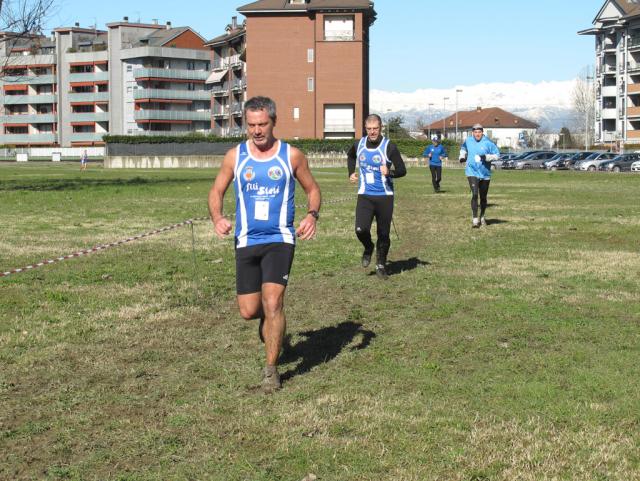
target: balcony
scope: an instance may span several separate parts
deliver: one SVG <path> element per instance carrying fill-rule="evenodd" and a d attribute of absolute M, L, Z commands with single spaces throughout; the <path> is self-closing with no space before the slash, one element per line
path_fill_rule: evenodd
<path fill-rule="evenodd" d="M 629 95 L 634 94 L 640 94 L 640 83 L 633 83 L 635 84 L 630 83 L 627 87 L 627 92 Z"/>
<path fill-rule="evenodd" d="M 228 95 L 229 89 L 229 84 L 228 82 L 224 82 L 224 83 L 213 87 L 212 92 L 214 96 L 221 96 Z"/>
<path fill-rule="evenodd" d="M 136 79 L 147 78 L 158 78 L 170 80 L 205 81 L 209 75 L 209 72 L 204 70 L 192 70 L 172 69 L 150 68 L 139 68 L 134 71 L 134 76 Z"/>
<path fill-rule="evenodd" d="M 57 94 L 41 94 L 39 95 L 8 95 L 4 96 L 4 104 L 7 105 L 30 104 L 48 104 L 57 102 Z"/>
<path fill-rule="evenodd" d="M 345 122 L 341 123 L 337 122 L 333 123 L 325 124 L 324 128 L 324 132 L 339 132 L 352 133 L 356 131 L 354 127 L 353 122 Z"/>
<path fill-rule="evenodd" d="M 0 78 L 0 85 L 7 84 L 18 84 L 39 85 L 56 84 L 56 75 L 46 75 L 34 76 L 28 75 L 30 76 L 7 76 Z"/>
<path fill-rule="evenodd" d="M 627 139 L 640 139 L 640 130 L 628 130 L 627 133 Z"/>
<path fill-rule="evenodd" d="M 233 69 L 241 68 L 243 64 L 241 60 L 240 59 L 240 55 L 232 55 L 228 60 L 229 66 Z"/>
<path fill-rule="evenodd" d="M 231 108 L 231 112 L 233 116 L 242 116 L 243 112 L 243 107 L 242 103 L 237 102 L 239 103 L 236 103 L 232 104 Z"/>
<path fill-rule="evenodd" d="M 69 82 L 73 83 L 80 82 L 100 82 L 109 80 L 109 71 L 105 72 L 83 73 L 73 73 L 69 74 Z"/>
<path fill-rule="evenodd" d="M 211 121 L 211 111 L 208 110 L 204 111 L 184 111 L 156 110 L 146 109 L 144 110 L 138 110 L 134 112 L 134 118 L 136 121 L 151 120 L 183 121 Z"/>
<path fill-rule="evenodd" d="M 76 102 L 109 102 L 109 92 L 90 92 L 88 93 L 68 93 L 69 102 L 75 103 Z"/>
<path fill-rule="evenodd" d="M 629 107 L 627 110 L 627 117 L 629 118 L 636 117 L 640 117 L 640 107 Z"/>
<path fill-rule="evenodd" d="M 17 114 L 0 116 L 0 121 L 4 123 L 28 123 L 32 124 L 39 123 L 53 123 L 57 122 L 56 115 L 52 113 L 46 114 Z"/>
<path fill-rule="evenodd" d="M 10 134 L 0 135 L 0 144 L 52 144 L 57 142 L 57 135 L 53 133 L 47 133 L 43 134 Z"/>
<path fill-rule="evenodd" d="M 243 80 L 239 79 L 235 80 L 231 83 L 231 90 L 235 92 L 238 92 L 242 90 L 244 86 L 244 84 Z"/>
<path fill-rule="evenodd" d="M 627 46 L 628 50 L 631 50 L 640 49 L 640 37 L 633 37 L 633 36 L 627 38 Z"/>
<path fill-rule="evenodd" d="M 337 30 L 333 31 L 325 32 L 324 41 L 353 41 L 355 37 L 353 30 Z"/>
<path fill-rule="evenodd" d="M 138 130 L 128 135 L 153 136 L 167 136 L 178 137 L 188 135 L 198 134 L 205 135 L 209 135 L 213 132 L 210 130 L 197 130 L 177 131 L 155 130 Z"/>
<path fill-rule="evenodd" d="M 617 90 L 616 86 L 605 86 L 607 87 L 602 87 L 601 92 L 602 90 L 602 96 L 605 97 L 615 97 L 617 94 Z"/>
<path fill-rule="evenodd" d="M 228 60 L 226 59 L 218 59 L 213 62 L 213 67 L 211 68 L 215 71 L 219 71 L 228 69 L 229 65 Z"/>
<path fill-rule="evenodd" d="M 215 118 L 223 118 L 228 117 L 229 113 L 229 109 L 225 106 L 217 106 L 219 107 L 214 107 L 213 112 L 214 119 Z"/>
<path fill-rule="evenodd" d="M 601 115 L 602 119 L 616 119 L 617 117 L 617 110 L 614 106 L 613 108 L 603 108 L 601 112 L 603 113 Z"/>
<path fill-rule="evenodd" d="M 211 98 L 211 92 L 207 90 L 186 90 L 164 89 L 136 89 L 133 93 L 134 99 L 160 99 L 183 100 L 190 100 L 197 101 L 195 100 L 209 101 Z"/>
<path fill-rule="evenodd" d="M 615 65 L 611 65 L 607 64 L 608 65 L 604 65 L 604 69 L 603 69 L 605 74 L 614 74 L 616 73 L 616 69 Z"/>
<path fill-rule="evenodd" d="M 87 113 L 73 113 L 69 115 L 70 122 L 109 122 L 109 112 L 89 112 Z"/>
<path fill-rule="evenodd" d="M 108 132 L 86 132 L 78 133 L 74 132 L 70 134 L 70 142 L 101 142 L 104 135 L 108 135 Z"/>

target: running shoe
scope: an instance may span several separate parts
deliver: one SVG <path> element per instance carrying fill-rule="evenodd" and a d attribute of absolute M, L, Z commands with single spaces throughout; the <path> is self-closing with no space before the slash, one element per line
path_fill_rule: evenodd
<path fill-rule="evenodd" d="M 480 218 L 480 222 L 482 226 L 487 226 L 487 222 L 484 216 L 483 216 Z"/>
<path fill-rule="evenodd" d="M 271 394 L 278 390 L 282 388 L 279 374 L 276 366 L 266 366 L 263 370 L 263 375 L 261 385 L 261 389 L 263 393 L 267 394 Z"/>
<path fill-rule="evenodd" d="M 372 256 L 372 252 L 370 252 L 364 251 L 362 255 L 361 262 L 362 267 L 365 268 L 369 266 L 371 261 Z"/>
<path fill-rule="evenodd" d="M 388 274 L 383 264 L 380 264 L 376 265 L 376 275 L 379 279 L 386 280 L 388 279 Z"/>
<path fill-rule="evenodd" d="M 477 218 L 473 218 L 472 221 L 472 228 L 479 228 L 481 224 L 480 221 L 481 220 Z"/>

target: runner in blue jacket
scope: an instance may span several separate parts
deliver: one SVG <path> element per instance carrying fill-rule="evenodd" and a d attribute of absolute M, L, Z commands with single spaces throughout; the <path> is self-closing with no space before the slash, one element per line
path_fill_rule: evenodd
<path fill-rule="evenodd" d="M 472 126 L 472 135 L 466 138 L 460 149 L 460 162 L 466 162 L 465 174 L 466 174 L 472 194 L 471 202 L 472 216 L 472 228 L 478 228 L 482 225 L 487 225 L 485 218 L 485 211 L 488 203 L 487 198 L 491 175 L 491 162 L 498 159 L 500 153 L 498 147 L 487 137 L 483 134 L 483 127 L 480 123 Z M 478 197 L 480 197 L 480 215 L 478 218 Z"/>
<path fill-rule="evenodd" d="M 429 160 L 429 167 L 431 172 L 433 189 L 436 193 L 440 192 L 440 184 L 442 176 L 442 160 L 448 158 L 447 153 L 444 147 L 440 142 L 437 136 L 432 136 L 432 144 L 426 147 L 422 155 L 424 158 Z"/>

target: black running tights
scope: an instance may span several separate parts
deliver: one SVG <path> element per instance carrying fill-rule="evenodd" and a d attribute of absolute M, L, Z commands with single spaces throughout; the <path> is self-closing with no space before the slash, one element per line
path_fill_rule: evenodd
<path fill-rule="evenodd" d="M 376 250 L 377 264 L 385 264 L 390 246 L 390 233 L 394 202 L 394 196 L 373 196 L 360 194 L 357 199 L 355 227 L 356 235 L 364 247 L 365 251 L 371 253 L 374 247 L 371 236 L 371 227 L 373 218 L 375 217 L 377 226 L 377 235 Z"/>
<path fill-rule="evenodd" d="M 483 217 L 488 204 L 487 200 L 488 190 L 489 192 L 490 179 L 478 179 L 480 178 L 469 176 L 471 177 L 467 177 L 472 194 L 471 203 L 473 218 L 478 218 L 478 196 L 480 199 L 480 217 Z"/>

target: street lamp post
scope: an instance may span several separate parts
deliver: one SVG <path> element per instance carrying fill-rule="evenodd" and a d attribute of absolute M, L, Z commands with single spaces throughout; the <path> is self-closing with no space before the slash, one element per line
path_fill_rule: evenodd
<path fill-rule="evenodd" d="M 428 128 L 428 136 L 430 140 L 431 138 L 431 127 L 430 129 L 431 124 L 431 120 L 430 116 L 431 108 L 434 104 L 435 103 L 428 103 L 428 123 L 429 121 Z"/>
<path fill-rule="evenodd" d="M 589 150 L 589 113 L 590 105 L 591 101 L 590 80 L 594 80 L 592 76 L 587 75 L 585 78 L 586 82 L 586 97 L 587 102 L 585 104 L 585 150 Z"/>
<path fill-rule="evenodd" d="M 457 143 L 458 141 L 458 93 L 462 93 L 462 89 L 456 89 L 455 94 L 456 92 L 455 103 L 456 101 L 455 124 L 455 139 Z"/>
<path fill-rule="evenodd" d="M 446 136 L 446 101 L 449 100 L 449 97 L 444 97 L 443 100 L 443 138 L 447 137 Z"/>

